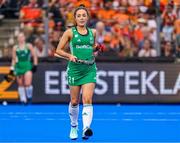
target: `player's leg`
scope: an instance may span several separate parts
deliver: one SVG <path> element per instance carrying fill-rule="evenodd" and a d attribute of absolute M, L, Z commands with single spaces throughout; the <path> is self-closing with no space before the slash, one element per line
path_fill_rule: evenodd
<path fill-rule="evenodd" d="M 27 102 L 27 100 L 24 86 L 24 80 L 23 82 L 24 78 L 24 77 L 22 74 L 21 76 L 17 76 L 18 89 L 19 97 L 21 102 L 26 104 Z"/>
<path fill-rule="evenodd" d="M 92 99 L 94 93 L 95 83 L 89 83 L 82 85 L 82 92 L 83 108 L 82 114 L 83 124 L 83 136 L 82 134 L 83 139 L 88 139 L 89 136 L 92 136 L 93 133 L 90 127 L 92 120 L 93 116 L 93 112 Z"/>
<path fill-rule="evenodd" d="M 25 73 L 24 78 L 24 82 L 26 91 L 26 95 L 29 101 L 30 99 L 31 101 L 33 94 L 32 96 L 33 92 L 32 79 L 32 73 L 33 72 L 29 71 Z"/>
<path fill-rule="evenodd" d="M 77 134 L 78 126 L 78 122 L 79 106 L 79 100 L 80 88 L 82 87 L 78 86 L 70 86 L 70 96 L 71 100 L 69 104 L 69 114 L 71 122 L 71 125 L 70 138 L 73 139 L 73 140 L 78 138 L 78 132 Z"/>

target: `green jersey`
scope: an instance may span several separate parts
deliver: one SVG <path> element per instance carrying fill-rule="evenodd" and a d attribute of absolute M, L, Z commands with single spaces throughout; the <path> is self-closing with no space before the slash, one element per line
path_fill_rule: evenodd
<path fill-rule="evenodd" d="M 83 60 L 90 60 L 94 59 L 93 54 L 94 36 L 92 30 L 88 28 L 87 29 L 87 33 L 86 35 L 82 35 L 77 31 L 76 27 L 73 27 L 72 30 L 73 36 L 70 42 L 70 46 L 71 54 L 77 57 L 78 59 Z M 93 82 L 96 82 L 96 64 L 90 65 L 83 64 L 79 63 L 75 63 L 70 61 L 68 64 L 67 72 L 68 76 L 68 84 L 73 86 L 74 85 L 80 85 Z"/>
<path fill-rule="evenodd" d="M 25 47 L 22 51 L 17 45 L 16 51 L 16 55 L 17 59 L 16 59 L 17 61 L 15 65 L 15 75 L 17 75 L 17 76 L 25 74 L 26 72 L 31 70 L 32 69 L 31 56 L 30 50 L 27 46 L 26 44 Z"/>

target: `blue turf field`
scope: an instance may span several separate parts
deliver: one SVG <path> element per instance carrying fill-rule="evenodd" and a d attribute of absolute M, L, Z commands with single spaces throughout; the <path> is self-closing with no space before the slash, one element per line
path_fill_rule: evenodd
<path fill-rule="evenodd" d="M 85 142 L 99 142 L 121 142 L 164 142 L 180 142 L 180 105 L 94 105 L 94 119 L 92 124 L 92 128 L 94 132 L 94 136 Z M 70 141 L 68 137 L 69 135 L 70 123 L 68 113 L 68 105 L 29 105 L 25 106 L 21 105 L 16 105 L 12 105 L 4 106 L 0 105 L 0 142 L 62 142 L 66 143 L 71 142 L 84 142 L 81 138 L 82 123 L 81 114 L 80 114 L 79 119 L 79 138 L 75 141 Z M 80 113 L 82 112 L 82 106 L 80 106 Z"/>

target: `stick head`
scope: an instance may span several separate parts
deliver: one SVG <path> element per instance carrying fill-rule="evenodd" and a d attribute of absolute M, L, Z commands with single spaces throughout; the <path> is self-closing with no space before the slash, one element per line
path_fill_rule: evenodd
<path fill-rule="evenodd" d="M 15 75 L 10 73 L 6 75 L 5 74 L 4 78 L 7 82 L 11 82 L 15 80 Z"/>

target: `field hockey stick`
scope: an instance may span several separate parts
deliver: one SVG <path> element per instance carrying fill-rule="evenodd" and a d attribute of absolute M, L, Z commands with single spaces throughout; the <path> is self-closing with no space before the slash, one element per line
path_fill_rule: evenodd
<path fill-rule="evenodd" d="M 93 59 L 89 61 L 90 60 L 82 60 L 78 59 L 77 58 L 76 63 L 79 63 L 89 65 L 93 65 L 95 62 L 95 58 L 93 58 Z M 60 54 L 54 53 L 54 56 L 60 58 L 67 60 L 70 60 L 68 58 L 58 55 Z"/>
<path fill-rule="evenodd" d="M 4 78 L 7 82 L 11 82 L 15 80 L 15 75 L 11 72 L 9 73 L 8 74 L 4 76 Z"/>

